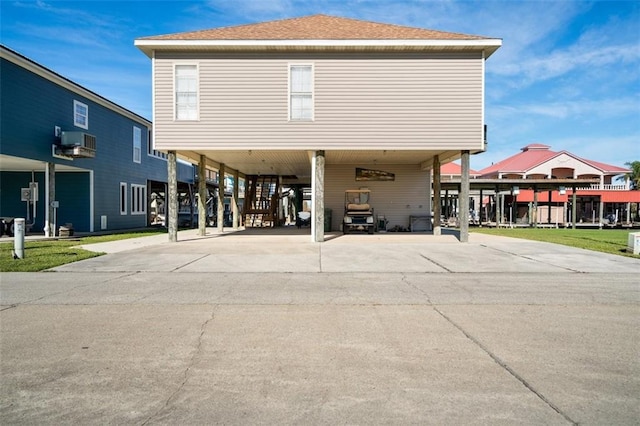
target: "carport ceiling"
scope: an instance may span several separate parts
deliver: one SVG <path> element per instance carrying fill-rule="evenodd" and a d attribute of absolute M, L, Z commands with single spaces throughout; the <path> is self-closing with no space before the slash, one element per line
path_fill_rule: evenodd
<path fill-rule="evenodd" d="M 199 161 L 199 155 L 203 154 L 210 160 L 219 163 L 246 175 L 271 174 L 285 176 L 296 176 L 300 179 L 309 179 L 311 174 L 311 151 L 265 150 L 241 150 L 236 151 L 178 151 L 178 156 L 195 164 Z M 459 151 L 449 151 L 443 152 L 416 150 L 341 150 L 339 151 L 325 151 L 325 161 L 326 165 L 345 164 L 367 167 L 372 167 L 385 164 L 430 165 L 435 155 L 440 155 L 441 162 L 448 162 L 460 157 Z"/>
<path fill-rule="evenodd" d="M 46 169 L 46 162 L 35 160 L 5 155 L 0 155 L 0 171 L 7 172 L 28 172 L 32 171 L 37 172 L 44 172 Z M 70 165 L 58 164 L 56 166 L 56 171 L 84 171 L 84 170 Z M 64 160 L 70 163 L 74 163 L 70 160 Z"/>

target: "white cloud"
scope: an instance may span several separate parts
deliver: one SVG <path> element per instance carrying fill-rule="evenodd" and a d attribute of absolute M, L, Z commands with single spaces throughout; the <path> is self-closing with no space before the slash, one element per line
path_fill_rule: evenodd
<path fill-rule="evenodd" d="M 489 72 L 503 76 L 518 77 L 519 87 L 531 85 L 535 82 L 553 79 L 570 73 L 576 70 L 586 69 L 593 73 L 592 68 L 608 67 L 616 64 L 635 63 L 640 62 L 640 50 L 637 45 L 625 45 L 606 46 L 595 48 L 589 45 L 576 45 L 564 50 L 557 50 L 545 56 L 534 57 L 500 68 L 491 68 Z"/>
<path fill-rule="evenodd" d="M 592 119 L 596 118 L 605 119 L 614 117 L 619 118 L 625 117 L 634 118 L 640 117 L 640 100 L 636 97 L 629 96 L 622 98 L 594 99 L 587 99 L 559 102 L 514 104 L 491 106 L 491 116 L 505 120 L 525 116 L 538 116 L 561 119 L 570 118 L 577 120 L 586 117 Z"/>

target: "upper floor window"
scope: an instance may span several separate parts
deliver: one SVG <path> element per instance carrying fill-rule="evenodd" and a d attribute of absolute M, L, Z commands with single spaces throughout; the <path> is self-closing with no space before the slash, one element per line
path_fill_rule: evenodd
<path fill-rule="evenodd" d="M 313 67 L 310 65 L 290 65 L 289 81 L 290 99 L 290 109 L 289 114 L 290 120 L 301 121 L 309 121 L 313 120 Z"/>
<path fill-rule="evenodd" d="M 88 106 L 85 104 L 74 100 L 73 104 L 74 110 L 74 125 L 84 129 L 88 129 Z"/>
<path fill-rule="evenodd" d="M 175 120 L 198 120 L 198 78 L 196 65 L 175 65 Z"/>
<path fill-rule="evenodd" d="M 133 160 L 136 164 L 141 162 L 141 129 L 137 127 L 133 126 Z"/>

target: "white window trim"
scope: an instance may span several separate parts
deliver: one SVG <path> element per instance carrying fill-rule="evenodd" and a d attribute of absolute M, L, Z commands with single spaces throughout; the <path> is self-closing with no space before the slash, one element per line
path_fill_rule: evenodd
<path fill-rule="evenodd" d="M 173 81 L 172 83 L 173 91 L 173 121 L 188 122 L 200 121 L 200 68 L 198 62 L 181 62 L 179 63 L 173 63 L 173 70 L 172 77 Z M 196 66 L 196 118 L 192 119 L 177 119 L 177 106 L 176 91 L 177 93 L 176 80 L 177 80 L 176 71 L 178 66 Z"/>
<path fill-rule="evenodd" d="M 315 68 L 313 63 L 293 63 L 288 63 L 287 70 L 287 78 L 288 82 L 287 93 L 288 115 L 288 122 L 311 122 L 315 121 Z M 311 101 L 312 105 L 311 118 L 309 119 L 295 119 L 291 117 L 291 99 L 292 95 L 291 88 L 291 68 L 294 66 L 311 66 Z"/>
<path fill-rule="evenodd" d="M 120 215 L 127 215 L 128 209 L 128 198 L 127 183 L 123 182 L 120 182 L 119 200 L 120 208 Z"/>
<path fill-rule="evenodd" d="M 133 126 L 133 163 L 141 163 L 142 157 L 142 129 L 136 126 Z"/>
<path fill-rule="evenodd" d="M 88 105 L 82 102 L 75 100 L 73 102 L 73 118 L 74 126 L 79 127 L 84 129 L 88 129 L 89 124 L 88 119 L 89 121 L 89 109 Z M 86 109 L 85 124 L 79 123 L 76 119 L 76 107 L 78 106 L 82 106 Z"/>
<path fill-rule="evenodd" d="M 131 200 L 131 215 L 146 215 L 147 195 L 146 193 L 147 189 L 147 185 L 131 184 L 131 194 L 130 192 Z"/>

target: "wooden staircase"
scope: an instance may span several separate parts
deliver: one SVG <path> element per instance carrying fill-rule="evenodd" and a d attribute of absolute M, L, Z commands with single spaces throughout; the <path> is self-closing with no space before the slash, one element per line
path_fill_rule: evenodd
<path fill-rule="evenodd" d="M 247 185 L 243 215 L 245 219 L 245 227 L 275 227 L 278 223 L 278 215 L 279 193 L 278 176 L 274 175 L 249 175 L 246 177 Z"/>

